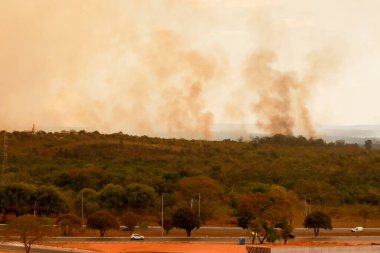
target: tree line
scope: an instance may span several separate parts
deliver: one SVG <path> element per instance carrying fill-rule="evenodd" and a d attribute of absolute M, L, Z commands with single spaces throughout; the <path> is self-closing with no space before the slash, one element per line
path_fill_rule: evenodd
<path fill-rule="evenodd" d="M 2 184 L 0 188 L 2 211 L 19 215 L 36 212 L 41 215 L 52 215 L 58 213 L 73 212 L 78 214 L 81 204 L 82 192 L 84 197 L 84 211 L 86 218 L 93 212 L 105 209 L 118 216 L 128 211 L 136 211 L 148 216 L 155 216 L 159 209 L 162 194 L 166 205 L 174 209 L 184 207 L 192 208 L 195 213 L 200 203 L 201 208 L 200 217 L 203 224 L 222 216 L 238 218 L 243 200 L 261 194 L 270 197 L 274 188 L 279 187 L 292 194 L 294 203 L 305 201 L 319 207 L 361 204 L 374 208 L 380 203 L 380 151 L 372 148 L 371 142 L 367 142 L 365 148 L 355 144 L 347 144 L 341 141 L 328 143 L 321 139 L 276 135 L 269 137 L 255 137 L 248 141 L 237 141 L 231 140 L 213 141 L 153 138 L 145 136 L 133 136 L 121 133 L 103 134 L 96 132 L 81 131 L 55 132 L 17 132 L 7 133 L 8 158 Z M 3 159 L 3 150 L 0 150 L 0 158 Z M 46 191 L 48 196 L 44 197 Z"/>

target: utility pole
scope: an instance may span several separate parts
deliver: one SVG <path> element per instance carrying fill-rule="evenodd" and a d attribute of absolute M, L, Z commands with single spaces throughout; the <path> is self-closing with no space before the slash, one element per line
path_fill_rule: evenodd
<path fill-rule="evenodd" d="M 201 195 L 199 192 L 198 201 L 198 216 L 200 219 L 201 215 L 200 216 L 201 209 L 201 204 L 200 203 L 201 199 Z"/>
<path fill-rule="evenodd" d="M 192 211 L 193 209 L 193 198 L 191 198 L 190 205 Z"/>
<path fill-rule="evenodd" d="M 83 229 L 83 224 L 84 210 L 84 201 L 83 194 L 83 190 L 82 188 L 81 199 L 81 229 Z"/>
<path fill-rule="evenodd" d="M 310 197 L 310 208 L 309 213 L 313 212 L 312 211 L 312 199 Z"/>
<path fill-rule="evenodd" d="M 164 205 L 163 194 L 162 192 L 161 201 L 161 210 L 162 208 L 161 212 L 162 210 L 161 215 L 161 220 L 162 218 L 161 223 L 161 235 L 163 238 L 164 230 L 163 226 L 164 222 Z"/>
<path fill-rule="evenodd" d="M 305 217 L 306 217 L 308 213 L 307 208 L 307 203 L 306 194 L 305 197 L 304 201 L 305 213 Z"/>

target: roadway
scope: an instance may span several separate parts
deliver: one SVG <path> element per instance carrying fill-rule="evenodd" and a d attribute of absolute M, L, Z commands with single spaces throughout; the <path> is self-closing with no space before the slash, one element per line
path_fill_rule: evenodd
<path fill-rule="evenodd" d="M 244 238 L 248 243 L 252 238 L 244 236 L 246 237 L 188 237 L 145 237 L 145 241 L 144 239 L 143 242 L 239 242 L 239 238 Z M 312 236 L 304 236 L 291 239 L 288 241 L 308 241 L 331 242 L 365 242 L 380 243 L 380 236 L 320 236 L 316 237 Z M 132 241 L 127 237 L 67 237 L 53 237 L 48 240 L 54 242 L 134 242 L 138 243 L 143 241 L 136 240 Z"/>
<path fill-rule="evenodd" d="M 203 232 L 213 232 L 217 231 L 221 233 L 227 232 L 234 233 L 250 233 L 251 230 L 238 227 L 212 227 L 208 226 L 206 227 L 201 227 L 196 231 Z M 321 229 L 322 233 L 331 233 L 329 234 L 336 233 L 350 233 L 355 234 L 351 232 L 351 228 L 334 228 L 331 230 L 325 230 Z M 311 229 L 303 228 L 294 228 L 293 233 L 297 234 L 300 233 L 304 234 L 305 233 L 311 233 L 312 231 Z M 379 233 L 380 235 L 380 228 L 365 228 L 364 231 L 370 233 Z M 148 230 L 153 231 L 161 231 L 161 227 L 159 226 L 149 226 Z"/>
<path fill-rule="evenodd" d="M 308 241 L 331 242 L 364 242 L 380 244 L 380 236 L 367 235 L 360 232 L 354 233 L 350 232 L 350 228 L 335 228 L 331 230 L 322 230 L 323 235 L 316 237 L 312 235 L 312 231 L 304 228 L 295 228 L 293 232 L 296 236 L 296 238 L 288 240 L 299 241 Z M 210 237 L 206 236 L 200 237 L 145 237 L 144 242 L 229 242 L 238 243 L 241 237 L 245 238 L 246 243 L 250 242 L 252 238 L 245 236 L 250 233 L 250 230 L 236 227 L 201 227 L 198 231 L 206 232 L 217 231 L 239 233 L 243 236 L 225 237 Z M 51 237 L 44 239 L 53 242 L 124 242 L 141 243 L 141 241 L 131 241 L 128 236 L 124 237 Z M 69 252 L 86 253 L 90 253 L 90 251 L 71 249 L 65 249 L 52 247 L 38 246 L 32 246 L 31 252 L 52 253 L 65 253 Z M 0 244 L 0 249 L 15 250 L 23 250 L 23 246 L 20 244 Z M 366 228 L 365 233 L 380 233 L 380 228 Z M 160 227 L 150 227 L 149 230 L 160 230 Z M 346 235 L 341 235 L 337 236 L 336 234 L 348 234 Z"/>
<path fill-rule="evenodd" d="M 203 236 L 193 236 L 189 238 L 185 237 L 173 236 L 166 237 L 154 236 L 145 236 L 145 241 L 154 242 L 178 242 L 183 241 L 206 242 L 236 242 L 242 237 L 246 238 L 246 240 L 250 240 L 249 236 L 252 232 L 248 229 L 243 229 L 239 227 L 202 227 L 194 231 L 200 232 Z M 321 230 L 320 235 L 321 236 L 315 237 L 312 229 L 296 228 L 292 231 L 296 236 L 296 238 L 290 240 L 300 241 L 304 240 L 311 241 L 337 241 L 341 242 L 348 241 L 366 241 L 380 243 L 380 228 L 365 228 L 365 232 L 351 232 L 349 228 L 335 228 L 331 230 Z M 124 237 L 102 237 L 104 238 L 96 237 L 51 237 L 51 241 L 67 242 L 65 241 L 74 242 L 108 241 L 119 242 L 123 242 L 130 241 L 128 231 Z M 156 233 L 153 234 L 160 234 L 161 227 L 157 226 L 149 226 L 148 231 Z M 183 232 L 183 230 L 177 229 L 173 229 L 171 233 L 177 231 Z M 207 232 L 213 235 L 214 236 L 207 236 Z M 224 236 L 229 234 L 234 236 Z M 140 233 L 140 231 L 136 231 L 136 233 Z"/>

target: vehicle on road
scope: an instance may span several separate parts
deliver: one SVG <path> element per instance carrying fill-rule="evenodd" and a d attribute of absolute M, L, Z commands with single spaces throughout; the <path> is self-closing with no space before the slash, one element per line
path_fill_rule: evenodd
<path fill-rule="evenodd" d="M 132 234 L 130 238 L 132 240 L 144 240 L 144 236 L 137 234 Z"/>
<path fill-rule="evenodd" d="M 356 228 L 352 228 L 351 231 L 352 232 L 363 232 L 364 230 L 364 228 L 362 227 L 354 227 Z"/>
<path fill-rule="evenodd" d="M 293 234 L 291 233 L 286 236 L 290 239 L 296 238 L 294 237 L 297 237 Z"/>
<path fill-rule="evenodd" d="M 120 226 L 120 229 L 123 231 L 131 231 L 129 230 L 131 229 L 126 226 Z"/>

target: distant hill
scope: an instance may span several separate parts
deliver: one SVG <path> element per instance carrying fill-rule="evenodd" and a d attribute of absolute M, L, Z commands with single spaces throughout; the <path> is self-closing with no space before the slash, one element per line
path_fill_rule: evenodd
<path fill-rule="evenodd" d="M 338 125 L 334 126 L 326 126 L 322 127 L 317 138 L 320 138 L 327 142 L 334 142 L 339 140 L 343 140 L 347 143 L 351 144 L 356 143 L 363 146 L 366 140 L 373 140 L 373 148 L 380 148 L 380 125 L 363 125 L 341 126 Z M 257 136 L 262 137 L 266 135 L 259 132 L 254 124 L 248 124 L 243 126 L 238 124 L 217 124 L 213 130 L 215 139 L 220 140 L 227 139 L 238 140 L 242 138 L 253 138 Z"/>
<path fill-rule="evenodd" d="M 173 193 L 177 190 L 177 183 L 184 178 L 198 176 L 205 176 L 217 181 L 223 186 L 226 196 L 232 192 L 237 194 L 254 191 L 256 184 L 279 185 L 296 192 L 301 198 L 305 194 L 320 194 L 321 204 L 325 198 L 343 203 L 380 203 L 380 151 L 365 149 L 355 144 L 336 142 L 328 143 L 321 139 L 310 139 L 278 135 L 270 137 L 255 137 L 248 141 L 235 141 L 231 140 L 215 141 L 151 138 L 146 136 L 132 136 L 120 133 L 110 134 L 101 134 L 97 132 L 74 131 L 55 133 L 48 133 L 40 131 L 34 134 L 29 132 L 18 132 L 8 133 L 8 159 L 5 179 L 9 182 L 22 182 L 39 185 L 51 184 L 66 190 L 77 192 L 86 187 L 99 190 L 110 183 L 124 185 L 135 182 L 153 187 L 157 194 L 164 192 Z M 3 160 L 3 153 L 1 149 L 0 159 Z"/>

